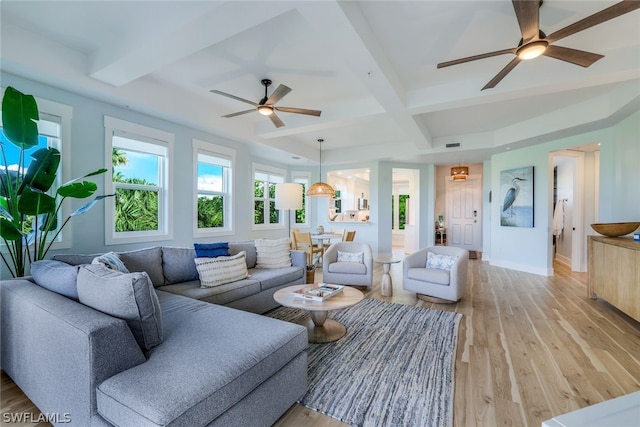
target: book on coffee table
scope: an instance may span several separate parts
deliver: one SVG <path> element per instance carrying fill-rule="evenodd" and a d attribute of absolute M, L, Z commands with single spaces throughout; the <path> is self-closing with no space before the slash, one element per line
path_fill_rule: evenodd
<path fill-rule="evenodd" d="M 317 301 L 323 301 L 334 296 L 339 293 L 344 289 L 343 285 L 330 284 L 324 283 L 315 283 L 299 289 L 293 292 L 296 297 Z"/>

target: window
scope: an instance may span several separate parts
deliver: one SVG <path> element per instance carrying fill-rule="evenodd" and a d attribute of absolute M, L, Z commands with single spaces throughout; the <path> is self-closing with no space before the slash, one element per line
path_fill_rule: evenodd
<path fill-rule="evenodd" d="M 280 169 L 256 164 L 253 165 L 254 183 L 254 229 L 267 228 L 274 228 L 274 226 L 282 226 L 280 219 L 279 211 L 275 209 L 275 184 L 284 182 L 285 171 Z"/>
<path fill-rule="evenodd" d="M 38 131 L 40 136 L 38 145 L 25 152 L 26 156 L 23 160 L 23 165 L 26 170 L 32 161 L 31 154 L 42 148 L 49 147 L 59 149 L 61 157 L 56 179 L 50 190 L 50 195 L 55 197 L 55 190 L 70 178 L 70 134 L 72 114 L 72 107 L 47 100 L 36 98 L 39 112 Z M 18 170 L 20 150 L 17 146 L 8 141 L 1 130 L 2 122 L 0 116 L 0 139 L 5 157 L 0 156 L 0 169 L 4 170 L 7 165 L 10 170 Z M 57 238 L 51 249 L 59 249 L 71 247 L 70 241 L 72 222 L 69 222 Z M 64 220 L 71 212 L 70 201 L 65 201 L 58 215 L 58 224 L 62 224 Z M 3 162 L 6 158 L 6 165 Z M 56 234 L 51 232 L 51 236 Z M 26 232 L 31 231 L 27 228 Z"/>
<path fill-rule="evenodd" d="M 125 243 L 144 241 L 165 240 L 173 238 L 170 215 L 171 197 L 170 184 L 170 161 L 172 157 L 174 136 L 170 133 L 105 116 L 106 139 L 107 179 L 105 185 L 115 197 L 106 204 L 107 244 Z"/>
<path fill-rule="evenodd" d="M 309 216 L 308 206 L 309 206 L 306 194 L 309 184 L 311 176 L 310 172 L 292 172 L 292 181 L 295 183 L 300 183 L 303 187 L 303 205 L 302 209 L 295 211 L 295 216 L 294 225 L 304 227 L 310 225 Z"/>
<path fill-rule="evenodd" d="M 193 147 L 195 178 L 194 187 L 195 191 L 194 218 L 194 237 L 202 237 L 229 234 L 233 233 L 232 183 L 235 160 L 235 150 L 198 140 L 193 140 Z"/>

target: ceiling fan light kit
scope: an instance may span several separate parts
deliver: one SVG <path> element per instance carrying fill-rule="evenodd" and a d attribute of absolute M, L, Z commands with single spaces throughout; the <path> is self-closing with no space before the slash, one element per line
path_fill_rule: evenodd
<path fill-rule="evenodd" d="M 273 108 L 269 106 L 262 105 L 257 108 L 257 109 L 260 114 L 267 116 L 273 114 Z"/>
<path fill-rule="evenodd" d="M 548 44 L 545 40 L 539 40 L 537 41 L 531 42 L 517 49 L 517 56 L 521 59 L 526 60 L 533 59 L 541 55 L 546 51 Z"/>
<path fill-rule="evenodd" d="M 603 57 L 603 55 L 555 45 L 557 41 L 640 8 L 640 0 L 624 0 L 554 32 L 548 36 L 540 29 L 539 20 L 539 8 L 544 1 L 518 0 L 511 0 L 521 32 L 521 42 L 519 47 L 500 50 L 458 59 L 437 64 L 437 69 L 505 54 L 512 54 L 517 55 L 485 85 L 482 90 L 494 87 L 523 60 L 533 59 L 542 55 L 584 67 L 588 67 Z"/>

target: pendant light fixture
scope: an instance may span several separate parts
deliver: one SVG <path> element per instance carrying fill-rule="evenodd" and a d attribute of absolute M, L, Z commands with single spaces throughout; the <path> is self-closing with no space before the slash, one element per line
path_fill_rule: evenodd
<path fill-rule="evenodd" d="M 451 168 L 451 175 L 454 181 L 465 181 L 467 177 L 469 174 L 469 168 L 466 166 L 462 166 L 458 165 L 460 166 L 455 166 Z"/>
<path fill-rule="evenodd" d="M 307 192 L 307 196 L 318 197 L 333 197 L 335 192 L 332 186 L 326 183 L 321 181 L 322 177 L 322 149 L 321 145 L 324 140 L 319 138 L 318 141 L 320 148 L 320 155 L 319 160 L 320 166 L 319 171 L 320 181 L 316 182 L 310 186 Z"/>

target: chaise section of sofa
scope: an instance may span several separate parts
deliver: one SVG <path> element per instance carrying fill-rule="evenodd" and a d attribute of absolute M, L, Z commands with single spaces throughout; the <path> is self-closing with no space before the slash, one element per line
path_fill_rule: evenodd
<path fill-rule="evenodd" d="M 164 343 L 150 351 L 145 363 L 109 378 L 98 387 L 98 413 L 115 425 L 150 426 L 238 425 L 270 425 L 298 399 L 306 392 L 306 331 L 295 325 L 265 317 L 158 291 L 158 295 L 162 309 L 164 328 Z M 243 414 L 239 424 L 223 416 L 229 409 Z"/>

